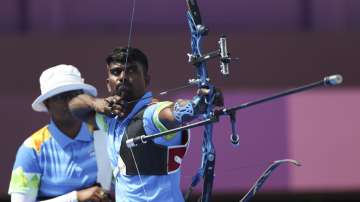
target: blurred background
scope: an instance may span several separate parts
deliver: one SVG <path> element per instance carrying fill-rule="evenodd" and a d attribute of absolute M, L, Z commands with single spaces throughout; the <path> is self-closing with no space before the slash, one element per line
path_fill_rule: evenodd
<path fill-rule="evenodd" d="M 203 40 L 204 53 L 217 49 L 217 42 L 222 33 L 228 37 L 228 46 L 232 56 L 241 58 L 230 65 L 231 76 L 226 79 L 222 78 L 217 59 L 208 64 L 211 80 L 223 90 L 226 106 L 232 106 L 270 95 L 280 91 L 320 80 L 329 75 L 338 73 L 344 75 L 344 83 L 336 87 L 314 89 L 243 110 L 237 113 L 240 148 L 232 147 L 229 140 L 230 122 L 225 118 L 215 126 L 214 141 L 217 151 L 217 160 L 213 193 L 215 201 L 238 201 L 272 161 L 287 158 L 296 159 L 302 163 L 302 167 L 281 166 L 269 179 L 253 201 L 360 201 L 360 162 L 356 156 L 360 153 L 360 126 L 359 122 L 360 84 L 360 0 L 230 0 L 216 1 L 198 0 L 204 24 L 210 29 L 209 36 Z M 47 114 L 33 112 L 30 105 L 40 93 L 38 79 L 44 69 L 59 64 L 71 64 L 78 67 L 87 81 L 97 87 L 102 97 L 107 95 L 106 84 L 105 56 L 116 46 L 125 46 L 128 42 L 130 22 L 133 0 L 93 0 L 83 1 L 61 0 L 44 1 L 26 0 L 1 0 L 0 17 L 1 113 L 2 137 L 0 159 L 0 196 L 2 201 L 8 201 L 7 191 L 12 167 L 17 149 L 26 138 L 49 121 Z M 190 36 L 185 16 L 186 6 L 185 1 L 151 0 L 136 0 L 131 46 L 140 48 L 147 54 L 150 62 L 151 88 L 155 93 L 171 88 L 186 84 L 187 80 L 194 77 L 194 68 L 187 63 L 186 53 L 190 52 Z M 182 188 L 186 189 L 200 164 L 201 130 L 196 128 L 192 133 L 190 149 L 183 163 Z M 191 97 L 197 89 L 189 88 L 160 99 L 173 99 L 179 97 Z M 200 184 L 194 198 L 201 192 Z"/>

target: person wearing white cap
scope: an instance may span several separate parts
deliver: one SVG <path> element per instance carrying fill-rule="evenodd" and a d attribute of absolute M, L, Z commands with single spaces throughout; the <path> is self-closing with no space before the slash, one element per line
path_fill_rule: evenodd
<path fill-rule="evenodd" d="M 85 83 L 78 70 L 75 66 L 61 64 L 44 70 L 39 78 L 41 91 L 41 95 L 36 98 L 32 105 L 33 110 L 40 112 L 48 112 L 51 118 L 50 123 L 37 131 L 24 141 L 18 150 L 11 177 L 9 189 L 9 193 L 13 202 L 32 202 L 42 200 L 57 202 L 68 202 L 94 200 L 95 201 L 104 201 L 104 192 L 100 186 L 96 184 L 97 180 L 97 167 L 94 148 L 93 128 L 73 116 L 69 109 L 68 104 L 71 99 L 76 96 L 84 93 L 93 96 L 97 96 L 97 91 L 95 87 Z"/>

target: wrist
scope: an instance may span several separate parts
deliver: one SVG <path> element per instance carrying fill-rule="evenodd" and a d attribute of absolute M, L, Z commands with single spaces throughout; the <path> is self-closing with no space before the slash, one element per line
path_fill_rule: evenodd
<path fill-rule="evenodd" d="M 101 98 L 95 98 L 92 103 L 91 107 L 92 107 L 94 111 L 101 113 L 104 113 L 105 109 L 104 111 L 106 105 L 108 104 L 106 100 L 107 99 Z"/>
<path fill-rule="evenodd" d="M 75 189 L 75 191 L 70 192 L 69 196 L 69 200 L 67 201 L 72 202 L 79 202 L 78 197 L 78 193 Z"/>

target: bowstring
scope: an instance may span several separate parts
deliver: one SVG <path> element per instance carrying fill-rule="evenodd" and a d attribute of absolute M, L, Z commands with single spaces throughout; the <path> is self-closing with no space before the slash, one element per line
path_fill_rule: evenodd
<path fill-rule="evenodd" d="M 131 43 L 133 28 L 134 17 L 135 11 L 136 0 L 133 0 L 132 11 L 131 13 L 130 24 L 129 32 L 127 44 L 127 52 L 125 62 L 124 74 L 127 73 L 129 50 Z M 148 197 L 147 192 L 145 188 L 145 185 L 140 174 L 139 168 L 133 151 L 131 147 L 129 148 L 131 153 L 135 166 L 140 182 L 140 184 L 146 197 Z M 125 131 L 126 138 L 129 139 L 127 132 Z M 149 202 L 147 198 L 146 199 L 146 201 Z M 124 75 L 123 80 L 125 77 L 125 75 Z"/>

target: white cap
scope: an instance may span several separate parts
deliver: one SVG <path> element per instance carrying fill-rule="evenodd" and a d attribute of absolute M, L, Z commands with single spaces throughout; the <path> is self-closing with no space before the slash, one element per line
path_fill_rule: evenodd
<path fill-rule="evenodd" d="M 95 87 L 89 84 L 85 84 L 80 72 L 75 66 L 62 64 L 47 69 L 43 71 L 39 79 L 41 92 L 40 96 L 36 98 L 32 105 L 33 110 L 40 112 L 47 112 L 47 109 L 43 102 L 47 99 L 51 97 L 68 91 L 77 90 L 82 90 L 86 93 L 93 96 L 97 96 L 97 91 Z"/>

